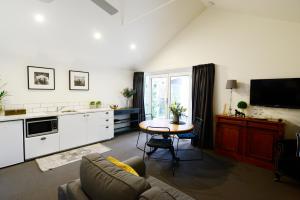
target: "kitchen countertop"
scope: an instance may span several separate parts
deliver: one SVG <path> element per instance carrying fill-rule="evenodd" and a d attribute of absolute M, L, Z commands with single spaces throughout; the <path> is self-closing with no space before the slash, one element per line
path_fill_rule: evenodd
<path fill-rule="evenodd" d="M 21 120 L 32 118 L 48 117 L 55 116 L 69 115 L 76 114 L 80 114 L 98 112 L 109 111 L 113 111 L 112 109 L 108 108 L 101 108 L 97 109 L 85 109 L 77 110 L 73 112 L 61 112 L 63 111 L 57 112 L 48 112 L 30 113 L 22 115 L 3 116 L 0 116 L 0 122 L 6 121 Z"/>

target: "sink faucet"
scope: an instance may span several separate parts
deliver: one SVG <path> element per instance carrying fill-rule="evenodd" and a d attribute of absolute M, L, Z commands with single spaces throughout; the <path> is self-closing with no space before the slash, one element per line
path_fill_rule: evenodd
<path fill-rule="evenodd" d="M 57 106 L 57 107 L 56 111 L 59 112 L 63 110 L 66 106 Z"/>

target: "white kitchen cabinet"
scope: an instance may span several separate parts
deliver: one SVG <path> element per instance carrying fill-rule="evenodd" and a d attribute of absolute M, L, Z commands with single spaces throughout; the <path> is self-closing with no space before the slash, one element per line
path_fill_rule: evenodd
<path fill-rule="evenodd" d="M 59 151 L 59 134 L 55 133 L 57 134 L 53 134 L 38 136 L 29 138 L 25 138 L 25 158 L 26 160 L 29 159 L 45 155 L 53 153 Z"/>
<path fill-rule="evenodd" d="M 101 141 L 110 139 L 114 137 L 113 118 L 113 111 L 103 111 L 101 112 L 93 112 L 81 114 L 64 115 L 59 117 L 59 123 L 60 145 L 60 150 L 64 150 L 84 145 Z"/>
<path fill-rule="evenodd" d="M 71 115 L 64 115 L 59 117 L 59 124 L 60 144 L 60 150 L 63 150 L 73 148 L 78 146 L 85 145 L 87 142 L 87 119 L 86 114 L 73 114 Z"/>
<path fill-rule="evenodd" d="M 92 113 L 87 113 L 87 143 L 92 143 L 96 142 L 113 138 L 114 131 L 113 128 L 113 118 L 110 118 L 110 115 L 103 112 L 96 112 Z"/>
<path fill-rule="evenodd" d="M 23 120 L 17 120 L 19 121 L 14 121 L 0 122 L 0 133 L 1 137 L 0 142 L 0 168 L 15 164 L 20 163 L 24 161 L 23 134 Z"/>

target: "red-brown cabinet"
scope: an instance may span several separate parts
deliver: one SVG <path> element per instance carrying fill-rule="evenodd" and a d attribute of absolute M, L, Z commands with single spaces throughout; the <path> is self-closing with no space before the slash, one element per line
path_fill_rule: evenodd
<path fill-rule="evenodd" d="M 284 123 L 280 122 L 271 121 L 252 118 L 244 118 L 224 116 L 218 115 L 216 121 L 215 151 L 220 154 L 231 157 L 237 160 L 253 164 L 257 166 L 269 169 L 274 169 L 274 157 L 276 153 L 276 145 L 278 140 L 283 138 L 284 134 Z"/>

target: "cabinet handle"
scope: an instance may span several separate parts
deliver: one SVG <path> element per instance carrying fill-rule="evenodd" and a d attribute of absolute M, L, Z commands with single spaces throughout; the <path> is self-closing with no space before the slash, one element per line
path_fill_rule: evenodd
<path fill-rule="evenodd" d="M 109 114 L 109 112 L 106 112 L 106 114 Z"/>
<path fill-rule="evenodd" d="M 109 120 L 110 119 L 106 119 L 107 123 Z"/>
<path fill-rule="evenodd" d="M 46 137 L 42 137 L 41 140 L 46 140 L 47 138 Z"/>
<path fill-rule="evenodd" d="M 109 128 L 109 126 L 106 126 L 106 128 Z"/>

